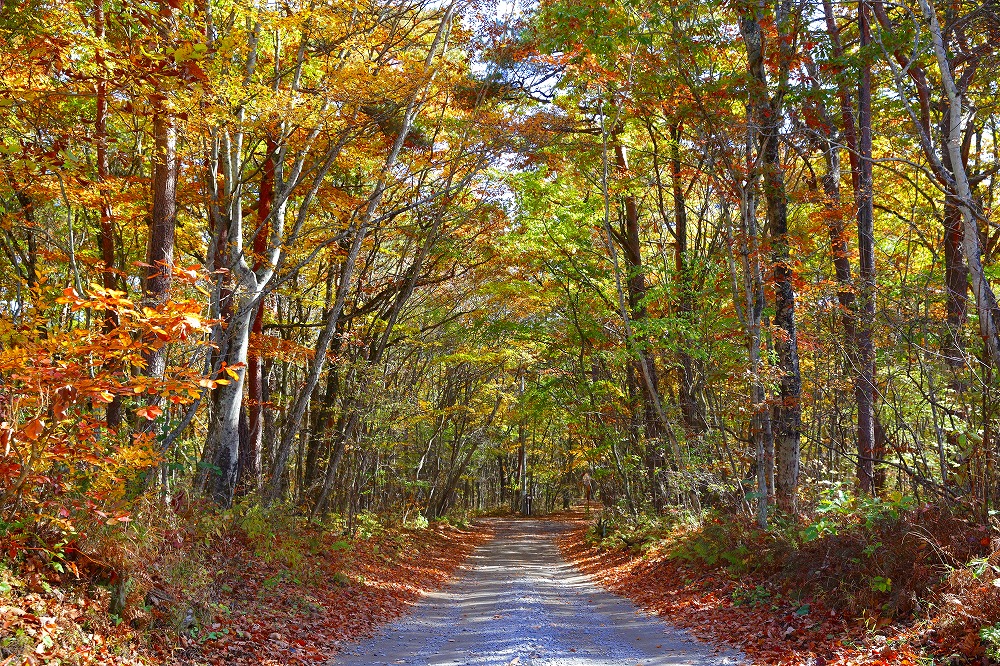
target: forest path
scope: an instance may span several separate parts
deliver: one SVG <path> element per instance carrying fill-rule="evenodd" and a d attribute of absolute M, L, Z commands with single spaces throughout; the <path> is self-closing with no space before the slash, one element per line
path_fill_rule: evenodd
<path fill-rule="evenodd" d="M 384 628 L 376 638 L 347 646 L 331 663 L 340 666 L 407 664 L 418 666 L 637 666 L 728 665 L 741 663 L 739 656 L 696 641 L 691 635 L 641 611 L 629 601 L 601 589 L 563 559 L 554 540 L 570 526 L 552 521 L 497 521 L 495 538 L 475 551 L 449 586 L 424 598 L 408 616 Z"/>

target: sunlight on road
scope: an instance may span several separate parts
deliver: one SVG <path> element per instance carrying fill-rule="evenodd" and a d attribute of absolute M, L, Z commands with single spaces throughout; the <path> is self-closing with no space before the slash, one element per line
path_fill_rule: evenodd
<path fill-rule="evenodd" d="M 361 666 L 365 664 L 411 664 L 417 666 L 672 666 L 693 665 L 720 666 L 740 663 L 737 655 L 716 653 L 713 647 L 693 640 L 690 636 L 637 609 L 630 602 L 603 591 L 562 559 L 553 540 L 565 527 L 559 523 L 539 521 L 498 522 L 496 538 L 472 554 L 458 581 L 444 590 L 427 595 L 408 618 L 387 627 L 376 639 L 350 646 L 332 663 L 345 666 Z"/>

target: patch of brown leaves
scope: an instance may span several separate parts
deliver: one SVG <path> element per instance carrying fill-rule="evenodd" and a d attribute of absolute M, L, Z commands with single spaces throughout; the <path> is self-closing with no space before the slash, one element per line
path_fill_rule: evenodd
<path fill-rule="evenodd" d="M 820 600 L 807 598 L 792 604 L 777 597 L 755 606 L 734 603 L 734 591 L 752 586 L 758 581 L 748 580 L 737 581 L 720 571 L 704 571 L 668 558 L 665 553 L 654 551 L 640 557 L 623 550 L 610 551 L 594 547 L 585 541 L 586 523 L 579 523 L 559 542 L 564 557 L 607 589 L 630 599 L 643 608 L 655 612 L 673 624 L 690 630 L 699 638 L 728 644 L 740 650 L 756 663 L 780 666 L 916 665 L 918 656 L 908 644 L 912 638 L 903 627 L 882 627 L 880 631 L 874 631 L 825 607 Z"/>
<path fill-rule="evenodd" d="M 399 617 L 426 592 L 441 587 L 472 551 L 491 536 L 489 528 L 479 527 L 465 531 L 445 526 L 402 532 L 352 543 L 349 549 L 328 549 L 308 562 L 308 578 L 287 576 L 285 567 L 248 561 L 238 553 L 220 553 L 215 560 L 221 567 L 215 582 L 220 591 L 211 621 L 204 624 L 200 638 L 161 633 L 151 648 L 160 661 L 170 664 L 309 664 L 327 661 L 345 642 L 372 635 L 377 627 Z"/>
<path fill-rule="evenodd" d="M 301 534 L 277 537 L 270 552 L 238 530 L 217 534 L 208 546 L 182 547 L 165 539 L 161 550 L 178 552 L 146 562 L 142 586 L 134 584 L 125 620 L 117 622 L 107 614 L 110 593 L 95 577 L 62 575 L 30 558 L 18 565 L 17 578 L 0 559 L 0 666 L 50 663 L 138 665 L 157 664 L 220 664 L 235 665 L 310 664 L 328 661 L 344 642 L 371 635 L 379 625 L 398 618 L 426 592 L 443 586 L 474 548 L 491 537 L 491 527 L 481 525 L 464 531 L 443 523 L 419 530 L 392 529 L 368 539 L 340 540 L 333 534 L 316 531 L 312 549 L 306 549 Z M 186 567 L 185 587 L 173 583 L 163 574 L 166 566 Z"/>

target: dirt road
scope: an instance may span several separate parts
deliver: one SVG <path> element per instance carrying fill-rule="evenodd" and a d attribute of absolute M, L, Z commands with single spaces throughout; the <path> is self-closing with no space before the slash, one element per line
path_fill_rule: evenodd
<path fill-rule="evenodd" d="M 498 524 L 496 538 L 476 551 L 448 587 L 423 599 L 407 617 L 385 628 L 379 636 L 359 644 L 348 645 L 331 663 L 341 666 L 364 666 L 384 664 L 407 664 L 419 666 L 634 666 L 729 665 L 741 663 L 739 655 L 695 641 L 690 635 L 638 610 L 631 602 L 602 590 L 564 561 L 554 541 L 565 524 L 539 521 L 506 521 Z"/>

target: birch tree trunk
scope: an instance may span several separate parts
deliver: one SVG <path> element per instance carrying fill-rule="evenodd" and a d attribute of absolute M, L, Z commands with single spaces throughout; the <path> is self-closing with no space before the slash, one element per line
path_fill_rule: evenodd
<path fill-rule="evenodd" d="M 957 86 L 936 11 L 930 0 L 920 0 L 920 5 L 929 26 L 932 43 L 947 101 L 948 133 L 945 138 L 951 176 L 953 180 L 958 205 L 961 211 L 964 232 L 963 243 L 978 314 L 980 335 L 983 340 L 989 363 L 995 368 L 1000 368 L 1000 340 L 997 321 L 1000 315 L 995 294 L 983 270 L 978 220 L 978 213 L 962 154 L 962 140 L 966 119 L 963 113 L 963 92 Z"/>

